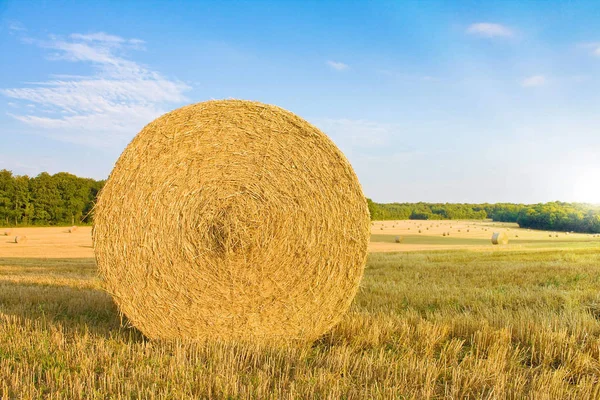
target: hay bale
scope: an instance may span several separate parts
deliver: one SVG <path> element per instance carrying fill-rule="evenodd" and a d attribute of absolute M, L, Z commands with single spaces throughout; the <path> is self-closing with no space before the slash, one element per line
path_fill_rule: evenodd
<path fill-rule="evenodd" d="M 347 159 L 326 135 L 299 117 L 278 107 L 248 101 L 224 100 L 189 105 L 166 114 L 147 125 L 131 142 L 120 157 L 96 203 L 93 236 L 99 273 L 121 311 L 149 338 L 265 342 L 312 341 L 331 329 L 348 309 L 356 293 L 363 274 L 370 235 L 367 203 L 357 178 Z"/>
<path fill-rule="evenodd" d="M 497 232 L 493 233 L 492 238 L 491 237 L 492 244 L 497 245 L 502 244 L 500 245 L 505 245 L 509 243 L 509 238 L 507 234 L 503 232 Z"/>
<path fill-rule="evenodd" d="M 23 243 L 27 242 L 28 239 L 27 236 L 15 236 L 14 241 L 14 243 Z"/>
<path fill-rule="evenodd" d="M 444 233 L 443 231 L 442 236 L 444 236 L 445 238 L 446 234 L 445 231 Z"/>
<path fill-rule="evenodd" d="M 395 239 L 395 243 L 402 243 L 404 239 L 404 238 L 400 236 L 396 236 Z"/>
<path fill-rule="evenodd" d="M 78 230 L 78 226 L 72 226 L 72 227 L 68 229 L 68 233 L 73 233 L 77 231 Z"/>
<path fill-rule="evenodd" d="M 8 229 L 6 230 L 5 230 L 3 234 L 5 235 L 3 236 L 10 236 L 12 234 L 13 230 L 12 229 Z"/>

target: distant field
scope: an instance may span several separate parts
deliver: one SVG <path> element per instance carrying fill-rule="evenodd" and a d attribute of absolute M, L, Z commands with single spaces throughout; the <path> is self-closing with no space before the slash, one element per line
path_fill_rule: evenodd
<path fill-rule="evenodd" d="M 347 399 L 382 398 L 431 399 L 435 398 L 474 399 L 600 399 L 600 239 L 585 235 L 571 235 L 521 230 L 512 225 L 465 221 L 418 222 L 414 221 L 374 222 L 371 251 L 383 248 L 387 251 L 370 254 L 362 287 L 347 317 L 330 333 L 312 346 L 273 348 L 244 344 L 235 345 L 148 341 L 121 318 L 110 296 L 102 290 L 92 255 L 90 227 L 68 234 L 66 228 L 22 229 L 30 239 L 26 244 L 13 244 L 10 237 L 0 236 L 0 399 L 9 398 L 174 398 Z M 490 242 L 492 232 L 503 229 L 515 237 L 508 246 L 493 246 Z M 393 242 L 396 235 L 404 236 L 403 244 Z"/>
<path fill-rule="evenodd" d="M 370 252 L 385 252 L 463 249 L 477 251 L 510 251 L 531 249 L 535 250 L 548 249 L 600 248 L 600 238 L 595 235 L 587 234 L 542 231 L 522 229 L 515 223 L 500 223 L 488 221 L 426 221 L 404 220 L 400 221 L 373 221 Z M 491 239 L 493 232 L 506 232 L 510 238 L 509 245 L 497 246 L 492 245 Z M 395 243 L 396 236 L 402 236 L 402 243 Z"/>
<path fill-rule="evenodd" d="M 3 236 L 4 232 L 9 228 L 0 228 L 0 257 L 58 258 L 88 258 L 93 257 L 93 245 L 91 235 L 91 227 L 81 227 L 73 233 L 69 233 L 69 227 L 51 227 L 49 228 L 18 228 L 12 229 L 9 236 Z M 23 243 L 14 243 L 15 236 L 27 236 L 27 241 Z"/>
<path fill-rule="evenodd" d="M 477 251 L 507 251 L 531 249 L 549 249 L 600 248 L 600 237 L 588 234 L 567 234 L 563 232 L 552 232 L 521 229 L 515 224 L 484 221 L 377 221 L 373 222 L 371 242 L 369 246 L 369 252 L 423 251 L 428 250 L 454 250 L 463 249 Z M 57 228 L 18 228 L 13 230 L 10 235 L 0 237 L 0 257 L 79 258 L 93 258 L 93 246 L 91 238 L 91 227 L 80 227 L 75 233 L 68 233 L 68 227 Z M 504 231 L 510 235 L 510 244 L 506 246 L 495 246 L 491 244 L 491 235 L 497 231 Z M 14 244 L 15 235 L 24 235 L 28 237 L 27 243 Z M 395 243 L 395 236 L 403 236 L 403 243 Z M 6 229 L 0 228 L 1 235 Z M 450 236 L 441 236 L 448 232 Z"/>

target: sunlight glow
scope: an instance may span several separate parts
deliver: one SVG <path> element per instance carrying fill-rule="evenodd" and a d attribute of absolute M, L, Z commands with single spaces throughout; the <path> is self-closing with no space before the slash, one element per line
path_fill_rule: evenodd
<path fill-rule="evenodd" d="M 590 168 L 581 171 L 575 179 L 573 186 L 573 195 L 572 199 L 575 201 L 596 204 L 600 204 L 600 168 Z"/>

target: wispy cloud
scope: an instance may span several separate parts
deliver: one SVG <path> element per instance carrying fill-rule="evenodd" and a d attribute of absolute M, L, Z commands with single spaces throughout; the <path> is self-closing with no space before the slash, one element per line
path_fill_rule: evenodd
<path fill-rule="evenodd" d="M 7 25 L 8 29 L 11 33 L 12 34 L 16 33 L 25 32 L 26 30 L 25 26 L 21 23 L 17 21 L 9 21 Z"/>
<path fill-rule="evenodd" d="M 546 85 L 547 81 L 547 79 L 542 75 L 534 75 L 523 79 L 520 84 L 524 87 L 537 87 Z"/>
<path fill-rule="evenodd" d="M 495 23 L 483 22 L 471 24 L 466 30 L 467 33 L 472 35 L 490 38 L 499 37 L 510 37 L 514 36 L 513 30 L 503 25 Z"/>
<path fill-rule="evenodd" d="M 324 119 L 316 121 L 317 126 L 321 129 L 346 151 L 353 149 L 382 148 L 389 144 L 392 138 L 399 129 L 396 125 L 364 120 L 340 119 Z"/>
<path fill-rule="evenodd" d="M 17 101 L 21 108 L 10 114 L 16 119 L 30 126 L 36 127 L 41 134 L 60 140 L 94 146 L 114 146 L 128 140 L 146 124 L 167 110 L 170 103 L 180 103 L 186 100 L 184 93 L 189 87 L 180 81 L 167 79 L 157 72 L 124 56 L 128 51 L 139 48 L 144 42 L 138 39 L 128 39 L 99 32 L 88 34 L 73 34 L 68 37 L 51 36 L 48 40 L 34 40 L 32 43 L 48 51 L 48 59 L 89 64 L 92 68 L 91 74 L 83 76 L 56 75 L 44 81 L 13 88 L 1 89 L 0 93 Z M 31 105 L 38 105 L 32 110 Z"/>
<path fill-rule="evenodd" d="M 327 65 L 333 69 L 340 71 L 348 69 L 349 67 L 348 65 L 342 62 L 338 62 L 329 60 L 329 61 L 326 62 Z"/>
<path fill-rule="evenodd" d="M 589 50 L 591 54 L 595 56 L 600 57 L 600 42 L 590 42 L 588 43 L 584 43 L 577 45 L 580 47 Z"/>

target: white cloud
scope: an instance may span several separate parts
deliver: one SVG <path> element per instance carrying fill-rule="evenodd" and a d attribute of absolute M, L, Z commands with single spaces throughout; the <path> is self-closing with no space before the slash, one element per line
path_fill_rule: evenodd
<path fill-rule="evenodd" d="M 588 43 L 583 43 L 579 45 L 578 46 L 582 48 L 588 49 L 592 55 L 599 57 L 600 57 L 600 42 L 592 42 Z"/>
<path fill-rule="evenodd" d="M 0 89 L 0 93 L 19 102 L 23 110 L 33 104 L 38 106 L 34 115 L 31 109 L 10 114 L 16 119 L 30 126 L 36 127 L 43 135 L 60 140 L 94 146 L 120 146 L 134 135 L 146 124 L 172 107 L 166 105 L 185 102 L 184 92 L 190 88 L 180 81 L 167 79 L 157 72 L 126 58 L 123 54 L 127 49 L 136 48 L 144 42 L 138 39 L 127 39 L 101 32 L 89 34 L 72 34 L 68 38 L 52 37 L 47 41 L 32 41 L 36 45 L 51 51 L 50 59 L 89 64 L 92 68 L 93 73 L 83 76 L 55 75 L 47 81 L 24 85 L 17 88 Z"/>
<path fill-rule="evenodd" d="M 490 38 L 495 37 L 510 37 L 514 36 L 514 32 L 509 28 L 503 25 L 495 23 L 490 23 L 482 22 L 472 24 L 468 27 L 466 31 L 468 34 Z"/>
<path fill-rule="evenodd" d="M 521 85 L 524 87 L 535 87 L 544 86 L 547 82 L 546 78 L 542 75 L 533 75 L 522 80 Z"/>
<path fill-rule="evenodd" d="M 342 62 L 338 62 L 329 60 L 329 61 L 326 62 L 327 65 L 336 70 L 340 71 L 348 69 L 349 67 L 348 65 Z"/>

